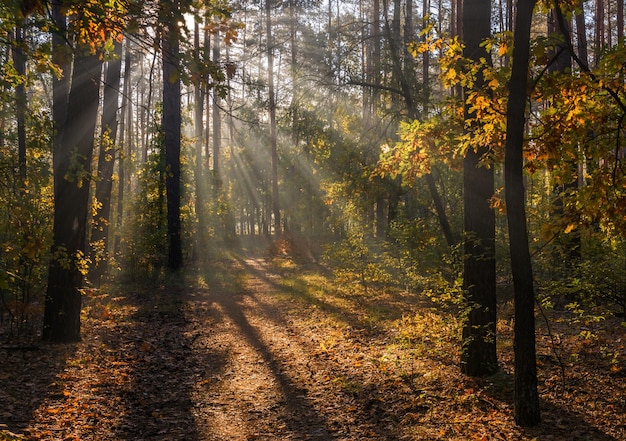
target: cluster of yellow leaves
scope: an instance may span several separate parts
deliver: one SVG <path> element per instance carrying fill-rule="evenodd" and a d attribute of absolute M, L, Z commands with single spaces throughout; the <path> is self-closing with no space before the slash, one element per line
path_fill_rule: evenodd
<path fill-rule="evenodd" d="M 400 140 L 391 148 L 384 149 L 376 169 L 375 176 L 383 177 L 388 176 L 392 177 L 401 176 L 410 181 L 429 173 L 434 161 L 443 161 L 453 167 L 459 166 L 453 145 L 456 143 L 458 126 L 452 125 L 448 119 L 435 117 L 423 122 L 416 120 L 401 124 L 399 132 Z M 461 124 L 461 120 L 457 120 L 458 124 Z"/>
<path fill-rule="evenodd" d="M 94 0 L 88 0 L 80 2 L 75 2 L 67 11 L 68 16 L 75 18 L 72 22 L 73 28 L 76 34 L 79 43 L 84 47 L 89 48 L 90 52 L 94 54 L 100 51 L 104 53 L 113 51 L 113 41 L 121 42 L 123 38 L 123 30 L 125 29 L 127 18 L 127 11 L 123 1 L 117 0 L 108 0 L 104 1 Z"/>
<path fill-rule="evenodd" d="M 483 158 L 484 166 L 490 166 L 493 161 L 502 159 L 506 130 L 506 113 L 507 97 L 506 88 L 509 72 L 508 68 L 495 68 L 483 57 L 478 64 L 463 56 L 463 45 L 458 37 L 448 38 L 431 36 L 427 29 L 422 42 L 409 45 L 409 51 L 415 56 L 428 51 L 439 53 L 440 80 L 447 89 L 465 89 L 463 96 L 455 94 L 442 103 L 438 114 L 426 121 L 415 121 L 402 125 L 400 129 L 400 141 L 387 152 L 383 153 L 377 171 L 380 176 L 393 176 L 402 175 L 409 180 L 429 173 L 434 161 L 441 161 L 454 168 L 458 167 L 458 159 L 464 155 L 467 150 L 487 146 L 490 152 Z M 509 55 L 511 50 L 510 33 L 503 33 L 484 43 L 485 49 L 489 52 L 496 52 L 501 56 Z"/>
<path fill-rule="evenodd" d="M 578 223 L 599 225 L 606 230 L 626 232 L 626 173 L 623 169 L 626 147 L 623 140 L 626 136 L 626 74 L 623 68 L 626 47 L 621 44 L 604 53 L 597 66 L 590 74 L 576 70 L 565 73 L 547 72 L 546 63 L 552 58 L 557 42 L 551 37 L 540 36 L 534 40 L 530 70 L 536 77 L 529 95 L 530 110 L 528 122 L 529 134 L 524 153 L 526 169 L 531 174 L 539 170 L 547 170 L 554 185 L 569 185 L 578 179 L 579 185 L 566 196 L 568 211 L 578 213 L 579 221 L 559 224 L 560 231 L 571 232 L 578 228 Z M 508 33 L 497 34 L 482 45 L 495 61 L 496 68 L 485 58 L 476 63 L 463 57 L 463 45 L 458 39 L 433 36 L 430 28 L 422 33 L 423 40 L 408 47 L 414 56 L 430 51 L 439 54 L 440 80 L 445 88 L 461 91 L 443 103 L 437 116 L 428 121 L 411 123 L 401 127 L 400 142 L 382 157 L 378 170 L 381 175 L 402 175 L 410 178 L 428 173 L 434 161 L 443 160 L 450 163 L 450 159 L 464 155 L 467 150 L 487 146 L 490 152 L 482 159 L 486 166 L 502 160 L 506 133 L 507 86 L 510 70 L 505 58 L 512 56 L 512 35 Z M 562 5 L 570 12 L 577 7 L 574 1 Z"/>

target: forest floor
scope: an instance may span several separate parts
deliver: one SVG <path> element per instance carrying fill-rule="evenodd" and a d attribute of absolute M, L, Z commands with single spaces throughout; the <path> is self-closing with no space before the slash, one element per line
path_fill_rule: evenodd
<path fill-rule="evenodd" d="M 511 304 L 503 301 L 498 325 L 501 372 L 485 380 L 461 376 L 458 367 L 458 321 L 452 312 L 445 313 L 420 296 L 399 290 L 371 290 L 359 293 L 339 287 L 332 275 L 318 264 L 297 264 L 288 259 L 266 259 L 259 255 L 238 254 L 208 262 L 205 267 L 166 286 L 139 289 L 120 286 L 110 293 L 94 290 L 84 302 L 83 339 L 79 344 L 4 346 L 0 350 L 0 439 L 55 440 L 347 440 L 626 440 L 626 329 L 612 318 L 574 328 L 556 312 L 551 312 L 552 340 L 540 322 L 538 338 L 540 389 L 543 423 L 534 429 L 517 428 L 512 417 L 512 381 Z M 580 329 L 594 331 L 585 338 L 580 336 Z"/>

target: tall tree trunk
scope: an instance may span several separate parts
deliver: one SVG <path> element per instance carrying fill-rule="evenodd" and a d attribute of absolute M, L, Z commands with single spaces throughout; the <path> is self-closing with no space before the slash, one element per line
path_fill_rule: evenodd
<path fill-rule="evenodd" d="M 204 124 L 203 118 L 204 116 L 205 86 L 200 79 L 194 85 L 194 118 L 195 140 L 195 159 L 196 163 L 194 168 L 196 217 L 198 221 L 198 230 L 196 236 L 196 244 L 199 253 L 205 250 L 207 245 L 207 231 L 208 227 L 206 218 L 205 207 L 207 197 L 204 179 L 203 146 Z M 199 57 L 200 51 L 200 24 L 196 21 L 194 25 L 194 50 Z"/>
<path fill-rule="evenodd" d="M 127 126 L 130 126 L 131 113 L 130 90 L 130 77 L 132 60 L 130 54 L 130 40 L 126 39 L 126 43 L 124 61 L 124 71 L 122 104 L 120 119 L 120 157 L 118 163 L 118 187 L 117 204 L 116 231 L 120 231 L 123 225 L 124 209 L 124 202 L 126 183 L 126 173 L 125 158 L 131 156 L 126 152 L 130 152 L 129 144 L 130 144 Z M 116 255 L 119 251 L 121 236 L 118 234 L 116 238 L 114 249 Z"/>
<path fill-rule="evenodd" d="M 604 8 L 604 0 L 596 0 L 595 5 L 595 32 L 594 55 L 594 65 L 597 66 L 600 58 L 600 55 L 605 45 L 605 27 L 604 23 L 605 19 Z"/>
<path fill-rule="evenodd" d="M 15 90 L 16 106 L 17 137 L 18 139 L 18 173 L 20 181 L 20 188 L 26 185 L 26 122 L 27 100 L 25 84 L 26 78 L 26 58 L 24 52 L 25 38 L 25 30 L 22 23 L 18 23 L 15 28 L 15 41 L 13 47 L 13 57 L 14 65 L 17 75 L 21 78 Z"/>
<path fill-rule="evenodd" d="M 422 62 L 422 114 L 425 119 L 428 118 L 430 101 L 430 51 L 424 51 Z M 429 25 L 429 19 L 430 0 L 423 0 L 422 9 L 423 7 L 422 31 L 425 31 Z M 424 42 L 428 37 L 425 33 L 423 36 Z M 452 0 L 452 4 L 454 4 L 454 0 Z"/>
<path fill-rule="evenodd" d="M 278 160 L 276 116 L 275 86 L 274 83 L 274 46 L 272 30 L 272 21 L 271 16 L 272 12 L 271 5 L 271 0 L 265 0 L 266 16 L 267 48 L 268 70 L 269 115 L 269 127 L 271 166 L 272 207 L 274 232 L 277 236 L 281 235 L 282 229 L 279 197 L 278 174 Z"/>
<path fill-rule="evenodd" d="M 161 6 L 164 17 L 168 17 L 164 27 L 164 35 L 162 39 L 163 75 L 163 107 L 162 128 L 164 135 L 165 161 L 167 171 L 166 177 L 167 230 L 168 242 L 168 268 L 175 271 L 181 268 L 183 263 L 182 252 L 180 206 L 181 196 L 180 156 L 181 150 L 181 84 L 179 64 L 179 32 L 177 23 L 179 12 L 175 1 L 173 5 L 163 0 Z"/>
<path fill-rule="evenodd" d="M 481 164 L 481 160 L 489 151 L 489 146 L 483 145 L 468 149 L 464 161 L 463 179 L 464 195 L 464 229 L 465 233 L 464 252 L 464 279 L 463 284 L 468 314 L 463 327 L 463 339 L 461 357 L 461 369 L 463 373 L 473 376 L 483 376 L 493 374 L 497 369 L 496 340 L 496 290 L 495 267 L 495 213 L 490 204 L 490 200 L 494 193 L 494 176 L 493 167 L 487 167 Z M 489 59 L 490 56 L 480 44 L 490 36 L 491 1 L 487 0 L 465 0 L 463 7 L 463 39 L 466 45 L 464 55 L 478 63 L 481 57 Z M 476 76 L 476 89 L 483 86 L 483 76 L 480 72 Z M 466 105 L 466 118 L 470 114 Z"/>
<path fill-rule="evenodd" d="M 577 44 L 578 56 L 581 61 L 587 66 L 589 66 L 588 49 L 585 19 L 584 3 L 580 3 L 580 11 L 576 13 L 575 17 L 577 37 Z"/>
<path fill-rule="evenodd" d="M 107 270 L 108 260 L 109 229 L 111 208 L 112 179 L 116 153 L 117 123 L 117 116 L 121 71 L 122 43 L 115 41 L 114 46 L 114 58 L 107 63 L 103 96 L 103 104 L 99 158 L 98 159 L 98 172 L 95 193 L 96 202 L 91 236 L 92 250 L 92 260 L 96 265 L 92 274 L 92 281 L 97 283 Z"/>
<path fill-rule="evenodd" d="M 621 44 L 623 42 L 624 32 L 624 0 L 617 0 L 617 15 L 616 19 L 617 23 L 616 22 L 617 30 L 617 44 Z M 581 6 L 582 8 L 582 3 Z"/>
<path fill-rule="evenodd" d="M 569 50 L 569 45 L 571 44 L 569 27 L 567 21 L 557 18 L 563 14 L 556 9 L 560 7 L 556 1 L 556 6 L 550 11 L 550 20 L 548 24 L 548 30 L 550 34 L 558 34 L 567 38 L 567 42 L 562 42 L 556 45 L 555 52 L 556 60 L 549 68 L 550 73 L 558 73 L 562 75 L 567 75 L 571 72 L 572 62 L 572 56 Z M 558 161 L 566 164 L 571 168 L 574 178 L 571 182 L 555 186 L 555 200 L 553 206 L 553 215 L 558 219 L 562 219 L 566 215 L 565 211 L 566 199 L 574 197 L 570 193 L 576 194 L 576 189 L 578 186 L 578 177 L 579 163 L 575 160 L 558 158 Z M 581 253 L 581 241 L 580 230 L 577 228 L 568 234 L 557 238 L 556 242 L 560 245 L 560 252 L 556 253 L 555 258 L 557 262 L 562 262 L 564 257 L 561 252 L 565 253 L 567 259 L 566 261 L 568 268 L 580 261 Z M 575 219 L 577 224 L 579 219 Z"/>
<path fill-rule="evenodd" d="M 75 56 L 66 119 L 61 130 L 56 134 L 62 138 L 55 143 L 55 149 L 53 153 L 54 197 L 53 257 L 50 263 L 44 317 L 43 340 L 55 342 L 70 342 L 80 340 L 81 289 L 83 278 L 84 258 L 86 250 L 86 232 L 88 216 L 90 212 L 89 197 L 91 165 L 99 100 L 100 80 L 102 64 L 97 55 L 89 53 L 89 48 L 79 47 Z"/>
<path fill-rule="evenodd" d="M 451 228 L 446 214 L 444 205 L 439 194 L 432 172 L 425 175 L 425 179 L 432 199 L 435 206 L 435 210 L 447 244 L 449 247 L 453 247 L 457 242 Z"/>
<path fill-rule="evenodd" d="M 539 424 L 540 420 L 539 398 L 537 388 L 537 371 L 536 364 L 534 294 L 532 269 L 527 230 L 523 176 L 523 145 L 526 109 L 530 44 L 530 31 L 535 0 L 518 1 L 514 35 L 514 44 L 511 79 L 508 86 L 509 92 L 509 99 L 507 107 L 507 132 L 505 152 L 505 192 L 510 248 L 511 267 L 514 287 L 515 309 L 514 337 L 515 367 L 514 377 L 515 403 L 514 413 L 517 424 L 524 426 L 533 426 Z"/>
<path fill-rule="evenodd" d="M 222 142 L 221 125 L 220 97 L 217 89 L 213 89 L 212 116 L 212 129 L 213 135 L 212 141 L 213 151 L 213 183 L 216 200 L 215 202 L 218 203 L 218 194 L 220 193 L 222 185 L 221 166 L 221 140 Z M 220 36 L 218 32 L 213 35 L 213 41 L 212 54 L 213 62 L 217 67 L 220 62 Z"/>
<path fill-rule="evenodd" d="M 411 85 L 402 68 L 401 53 L 398 44 L 400 38 L 398 34 L 399 30 L 399 18 L 394 15 L 393 28 L 389 27 L 389 20 L 384 21 L 390 46 L 394 73 L 398 81 L 407 110 L 410 119 L 419 119 L 420 117 L 416 104 L 412 94 Z M 449 246 L 453 246 L 456 243 L 454 238 L 439 194 L 433 178 L 431 174 L 426 174 L 426 179 L 429 191 L 433 200 L 442 231 Z M 387 0 L 383 0 L 383 8 L 386 12 L 388 8 Z M 399 8 L 397 1 L 395 8 Z"/>

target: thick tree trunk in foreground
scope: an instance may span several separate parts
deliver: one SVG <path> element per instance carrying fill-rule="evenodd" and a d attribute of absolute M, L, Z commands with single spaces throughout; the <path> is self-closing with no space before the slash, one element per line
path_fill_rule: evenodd
<path fill-rule="evenodd" d="M 473 376 L 484 376 L 492 374 L 497 371 L 496 338 L 495 230 L 495 214 L 489 200 L 494 195 L 494 178 L 493 167 L 487 167 L 480 163 L 483 156 L 489 152 L 489 146 L 480 146 L 475 150 L 470 148 L 467 152 L 464 161 L 463 183 L 464 189 L 464 227 L 465 233 L 464 256 L 464 289 L 468 314 L 463 329 L 463 338 L 461 358 L 461 369 L 463 373 Z M 482 57 L 489 59 L 490 55 L 479 44 L 490 35 L 491 2 L 487 0 L 466 0 L 463 5 L 463 30 L 469 30 L 462 35 L 466 45 L 463 55 L 477 62 Z M 482 73 L 477 73 L 476 88 L 482 87 Z M 469 111 L 466 105 L 466 118 Z"/>
<path fill-rule="evenodd" d="M 54 221 L 53 256 L 50 264 L 45 305 L 43 336 L 44 340 L 56 342 L 70 342 L 80 340 L 81 287 L 83 280 L 87 220 L 90 212 L 89 196 L 91 165 L 99 100 L 100 80 L 102 63 L 96 54 L 82 54 L 85 48 L 80 48 L 75 58 L 65 124 L 57 134 L 60 138 L 60 142 L 56 142 L 53 157 L 54 187 Z"/>
<path fill-rule="evenodd" d="M 165 137 L 166 183 L 168 238 L 169 243 L 168 260 L 168 267 L 172 270 L 179 270 L 183 263 L 182 252 L 180 209 L 181 192 L 180 169 L 181 132 L 181 86 L 179 66 L 179 39 L 178 30 L 175 18 L 170 18 L 170 22 L 166 24 L 162 47 L 163 55 L 163 112 L 162 129 Z M 172 10 L 168 16 L 176 16 Z"/>
<path fill-rule="evenodd" d="M 514 287 L 515 309 L 514 340 L 515 362 L 515 419 L 518 424 L 524 426 L 534 426 L 540 422 L 539 399 L 537 389 L 534 300 L 533 278 L 527 231 L 523 179 L 523 158 L 522 154 L 526 107 L 530 42 L 530 30 L 535 0 L 518 1 L 516 21 L 515 25 L 512 75 L 509 85 L 509 98 L 507 112 L 507 134 L 505 152 L 505 186 L 511 262 Z"/>

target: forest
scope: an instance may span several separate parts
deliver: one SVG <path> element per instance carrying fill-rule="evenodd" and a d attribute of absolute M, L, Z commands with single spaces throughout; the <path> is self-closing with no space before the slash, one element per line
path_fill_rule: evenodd
<path fill-rule="evenodd" d="M 626 48 L 623 0 L 3 0 L 0 11 L 0 441 L 23 440 L 606 440 L 626 440 Z"/>

